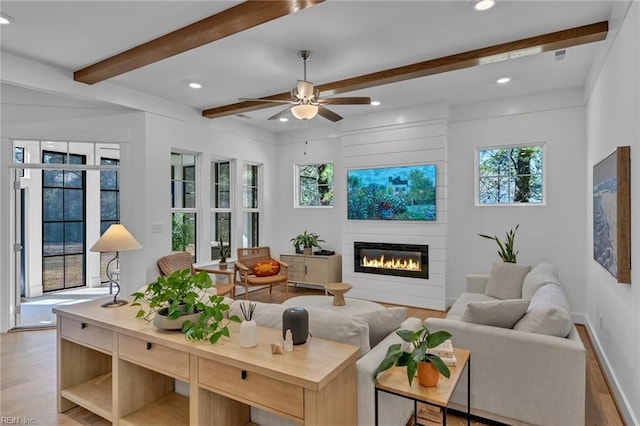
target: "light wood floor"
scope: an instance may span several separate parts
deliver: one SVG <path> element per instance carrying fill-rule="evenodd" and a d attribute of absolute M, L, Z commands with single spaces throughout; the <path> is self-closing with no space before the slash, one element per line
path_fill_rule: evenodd
<path fill-rule="evenodd" d="M 81 408 L 76 408 L 59 415 L 56 410 L 56 338 L 54 329 L 16 332 L 0 334 L 1 355 L 0 360 L 0 414 L 1 418 L 19 416 L 22 424 L 27 424 L 31 419 L 33 424 L 44 425 L 109 425 L 107 421 Z M 603 375 L 586 330 L 582 325 L 578 329 L 587 350 L 586 405 L 586 426 L 623 425 L 622 421 Z M 282 303 L 283 295 L 278 289 L 274 289 L 271 295 L 266 289 L 251 293 L 251 299 L 255 301 Z M 445 317 L 444 312 L 409 307 L 409 315 L 423 319 L 430 317 Z M 291 287 L 289 297 L 306 294 L 319 294 L 316 290 Z M 448 425 L 466 425 L 466 421 L 452 414 L 447 420 Z M 485 423 L 472 422 L 476 425 L 481 425 Z"/>

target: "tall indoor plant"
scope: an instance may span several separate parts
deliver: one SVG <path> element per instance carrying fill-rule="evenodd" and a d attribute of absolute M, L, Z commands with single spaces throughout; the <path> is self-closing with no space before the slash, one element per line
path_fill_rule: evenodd
<path fill-rule="evenodd" d="M 419 368 L 429 368 L 433 367 L 438 373 L 435 377 L 436 383 L 420 383 L 426 386 L 436 386 L 440 374 L 446 377 L 450 377 L 450 371 L 439 356 L 427 352 L 427 350 L 438 346 L 451 337 L 451 333 L 444 331 L 431 332 L 424 326 L 415 331 L 409 330 L 399 330 L 396 333 L 401 339 L 409 344 L 408 350 L 403 350 L 403 345 L 400 343 L 391 345 L 388 350 L 386 355 L 376 370 L 373 376 L 374 382 L 377 382 L 378 375 L 393 366 L 406 367 L 409 384 L 410 386 Z M 419 367 L 420 364 L 430 364 L 426 366 Z"/>
<path fill-rule="evenodd" d="M 515 251 L 514 243 L 516 231 L 519 229 L 519 223 L 515 228 L 510 230 L 506 232 L 506 238 L 503 244 L 496 235 L 491 236 L 483 234 L 477 234 L 484 238 L 494 240 L 497 244 L 499 248 L 498 253 L 499 257 L 505 262 L 510 263 L 517 263 L 517 256 L 520 251 Z"/>

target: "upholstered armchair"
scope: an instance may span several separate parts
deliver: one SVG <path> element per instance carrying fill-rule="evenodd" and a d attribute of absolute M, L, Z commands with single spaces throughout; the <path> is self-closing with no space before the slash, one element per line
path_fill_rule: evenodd
<path fill-rule="evenodd" d="M 279 284 L 284 285 L 285 299 L 288 299 L 288 264 L 276 259 L 271 258 L 270 247 L 265 246 L 263 247 L 257 247 L 241 248 L 237 249 L 237 259 L 234 263 L 234 273 L 238 275 L 239 281 L 245 288 L 245 299 L 248 299 L 248 286 L 263 286 L 268 285 L 271 292 L 274 285 Z"/>

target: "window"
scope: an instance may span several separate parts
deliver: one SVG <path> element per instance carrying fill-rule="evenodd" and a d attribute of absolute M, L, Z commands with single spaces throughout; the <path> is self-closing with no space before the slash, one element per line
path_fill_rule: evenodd
<path fill-rule="evenodd" d="M 232 240 L 231 235 L 232 202 L 231 198 L 232 188 L 232 162 L 227 160 L 225 161 L 212 161 L 211 166 L 211 260 L 216 260 L 220 259 L 219 241 L 222 241 L 225 246 L 231 246 Z"/>
<path fill-rule="evenodd" d="M 254 247 L 259 245 L 259 180 L 259 166 L 251 164 L 243 164 L 242 168 L 243 182 L 243 247 Z"/>
<path fill-rule="evenodd" d="M 527 205 L 536 204 L 540 205 L 545 202 L 544 189 L 543 163 L 544 159 L 544 144 L 537 145 L 515 146 L 476 149 L 477 196 L 476 200 L 479 205 Z"/>
<path fill-rule="evenodd" d="M 119 172 L 116 170 L 100 170 L 100 236 L 108 229 L 110 225 L 120 223 L 119 216 L 120 210 L 119 201 Z M 116 252 L 100 252 L 101 276 L 101 283 L 109 282 L 106 272 L 106 264 L 115 256 Z M 101 158 L 100 165 L 107 165 L 116 166 L 120 164 L 119 159 Z"/>
<path fill-rule="evenodd" d="M 14 163 L 24 163 L 24 151 L 25 151 L 24 147 L 14 147 Z M 24 169 L 20 169 L 20 177 L 24 177 Z"/>
<path fill-rule="evenodd" d="M 42 283 L 44 292 L 76 287 L 85 286 L 85 172 L 80 170 L 47 169 L 42 171 L 42 254 L 43 270 Z M 61 153 L 49 151 L 43 151 L 42 162 L 46 164 L 85 164 L 86 156 Z"/>
<path fill-rule="evenodd" d="M 315 164 L 296 164 L 295 167 L 296 192 L 295 197 L 295 207 L 333 207 L 333 180 L 334 170 L 333 163 L 317 163 Z"/>
<path fill-rule="evenodd" d="M 172 152 L 171 157 L 171 185 L 172 207 L 172 251 L 187 251 L 192 253 L 195 258 L 196 251 L 197 236 L 196 223 L 197 216 L 196 203 L 196 156 L 192 154 L 178 153 Z"/>

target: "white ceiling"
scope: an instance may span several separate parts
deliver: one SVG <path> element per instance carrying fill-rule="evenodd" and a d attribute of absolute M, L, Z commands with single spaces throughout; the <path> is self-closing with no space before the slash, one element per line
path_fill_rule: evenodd
<path fill-rule="evenodd" d="M 234 103 L 240 97 L 260 97 L 288 91 L 302 78 L 303 68 L 296 51 L 310 49 L 313 55 L 308 64 L 308 80 L 321 84 L 564 29 L 609 20 L 613 1 L 498 1 L 494 9 L 477 13 L 468 1 L 351 1 L 329 0 L 313 7 L 110 79 L 108 82 L 192 107 L 196 116 L 204 109 Z M 0 9 L 15 20 L 11 25 L 1 27 L 1 51 L 49 64 L 71 72 L 238 4 L 231 1 L 29 1 L 2 1 Z M 439 101 L 457 104 L 583 86 L 598 43 L 568 48 L 564 60 L 557 60 L 552 52 L 406 81 L 345 94 L 340 96 L 370 96 L 383 105 L 330 106 L 332 110 L 345 117 L 371 112 Z M 278 132 L 300 129 L 304 123 L 292 118 L 286 123 L 266 119 L 284 107 L 277 106 L 245 114 L 250 118 L 233 118 L 244 123 Z M 511 75 L 512 83 L 497 86 L 495 79 L 501 75 Z M 203 83 L 205 88 L 195 91 L 185 84 L 193 80 Z M 318 116 L 306 124 L 312 126 L 326 125 L 328 121 Z"/>

